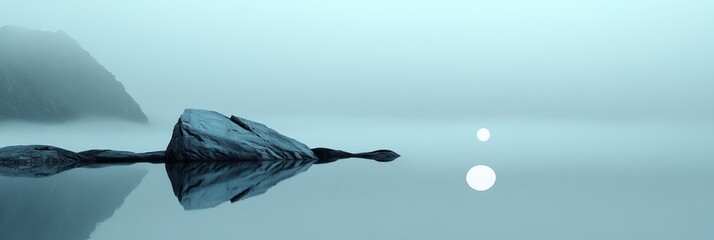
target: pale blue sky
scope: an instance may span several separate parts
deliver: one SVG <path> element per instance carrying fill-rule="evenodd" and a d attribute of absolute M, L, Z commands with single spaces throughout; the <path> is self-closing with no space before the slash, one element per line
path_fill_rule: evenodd
<path fill-rule="evenodd" d="M 176 116 L 184 107 L 200 107 L 247 115 L 316 114 L 361 116 L 470 118 L 531 117 L 621 120 L 627 119 L 686 120 L 714 120 L 711 104 L 714 100 L 714 27 L 714 4 L 710 1 L 313 1 L 81 1 L 0 0 L 0 25 L 14 25 L 33 29 L 52 30 L 63 29 L 94 56 L 123 83 L 151 117 Z"/>

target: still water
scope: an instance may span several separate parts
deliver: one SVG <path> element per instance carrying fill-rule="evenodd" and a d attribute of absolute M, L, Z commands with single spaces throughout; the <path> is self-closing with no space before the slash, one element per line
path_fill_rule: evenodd
<path fill-rule="evenodd" d="M 467 121 L 292 118 L 263 117 L 255 119 L 312 147 L 328 147 L 352 151 L 368 151 L 385 148 L 398 152 L 402 157 L 388 164 L 358 159 L 347 159 L 328 164 L 303 166 L 265 192 L 231 203 L 226 199 L 199 209 L 187 209 L 176 196 L 171 174 L 163 164 L 141 164 L 91 169 L 79 168 L 44 178 L 0 177 L 0 239 L 315 239 L 714 239 L 714 192 L 710 186 L 714 181 L 714 127 L 709 123 L 528 121 L 504 119 Z M 164 149 L 169 140 L 173 121 L 154 123 L 148 126 L 95 121 L 54 125 L 43 125 L 12 123 L 0 126 L 0 146 L 27 144 L 47 144 L 78 151 L 95 148 L 106 148 L 141 152 Z M 491 190 L 478 192 L 469 188 L 465 180 L 467 170 L 478 163 L 495 169 L 497 181 Z M 476 129 L 487 126 L 493 134 L 488 142 L 476 140 Z"/>

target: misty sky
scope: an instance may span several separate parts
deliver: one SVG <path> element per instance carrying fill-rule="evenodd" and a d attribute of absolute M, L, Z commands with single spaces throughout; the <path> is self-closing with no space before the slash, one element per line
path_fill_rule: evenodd
<path fill-rule="evenodd" d="M 0 24 L 52 31 L 62 29 L 75 39 L 122 82 L 151 118 L 165 114 L 175 117 L 186 107 L 200 107 L 247 116 L 264 114 L 374 116 L 423 118 L 528 117 L 623 120 L 659 119 L 712 120 L 714 116 L 711 105 L 714 100 L 714 27 L 714 2 L 706 1 L 413 1 L 183 1 L 171 0 L 141 1 L 82 1 L 0 0 Z"/>
<path fill-rule="evenodd" d="M 165 149 L 174 123 L 185 107 L 207 108 L 261 122 L 312 147 L 330 147 L 354 152 L 388 148 L 402 155 L 399 160 L 386 164 L 355 160 L 315 166 L 307 172 L 283 182 L 262 196 L 202 211 L 184 211 L 175 198 L 163 165 L 136 165 L 150 172 L 112 217 L 99 225 L 90 238 L 95 240 L 136 239 L 436 239 L 714 239 L 710 226 L 714 215 L 713 168 L 714 116 L 714 1 L 518 0 L 431 0 L 242 1 L 234 0 L 0 0 L 0 24 L 50 31 L 63 30 L 117 77 L 141 106 L 153 125 L 135 125 L 80 121 L 59 125 L 8 123 L 1 126 L 0 145 L 49 144 L 75 151 L 99 148 L 144 152 Z M 487 192 L 475 192 L 464 182 L 467 170 L 477 164 L 490 165 L 498 174 L 497 184 Z M 494 133 L 489 142 L 477 142 L 474 131 L 483 125 Z M 74 196 L 77 189 L 57 186 L 53 196 Z M 76 171 L 119 171 L 123 168 L 107 168 Z M 427 118 L 438 118 L 427 123 L 415 121 Z"/>

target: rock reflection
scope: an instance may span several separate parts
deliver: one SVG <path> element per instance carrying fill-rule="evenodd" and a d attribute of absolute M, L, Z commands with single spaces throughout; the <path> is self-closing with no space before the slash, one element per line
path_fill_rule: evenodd
<path fill-rule="evenodd" d="M 387 150 L 382 150 L 360 153 L 352 153 L 326 148 L 307 149 L 315 156 L 309 159 L 275 159 L 219 161 L 201 159 L 195 160 L 189 159 L 178 161 L 174 159 L 168 162 L 163 151 L 136 153 L 124 151 L 104 150 L 92 150 L 80 152 L 73 152 L 58 147 L 39 145 L 0 147 L 0 176 L 40 178 L 51 176 L 76 168 L 97 168 L 138 163 L 165 163 L 166 170 L 172 185 L 173 191 L 182 206 L 187 210 L 211 208 L 227 201 L 234 202 L 264 193 L 279 182 L 303 172 L 315 164 L 322 164 L 331 163 L 341 159 L 354 158 L 360 158 L 384 162 L 389 162 L 399 157 L 397 153 Z"/>
<path fill-rule="evenodd" d="M 270 188 L 274 186 L 279 182 L 299 174 L 307 170 L 315 162 L 310 160 L 264 160 L 260 161 L 235 161 L 231 162 L 221 161 L 202 162 L 196 161 L 166 162 L 166 170 L 172 185 L 174 193 L 183 207 L 188 210 L 211 208 L 228 201 L 234 202 L 265 193 Z"/>
<path fill-rule="evenodd" d="M 115 168 L 84 170 L 73 171 L 44 178 L 6 177 L 0 177 L 0 239 L 5 240 L 25 239 L 42 240 L 73 240 L 88 239 L 98 224 L 110 218 L 119 207 L 123 204 L 125 199 L 139 184 L 147 173 L 147 170 L 131 167 L 125 168 Z"/>
<path fill-rule="evenodd" d="M 187 109 L 174 127 L 171 141 L 165 150 L 144 153 L 99 149 L 77 152 L 46 145 L 30 145 L 0 147 L 0 176 L 19 177 L 0 179 L 0 240 L 13 239 L 87 239 L 98 222 L 110 217 L 132 190 L 136 187 L 147 172 L 136 173 L 111 170 L 117 168 L 64 172 L 78 168 L 98 168 L 139 163 L 164 164 L 175 195 L 185 210 L 212 208 L 228 201 L 234 202 L 262 194 L 280 182 L 304 172 L 314 164 L 325 164 L 348 158 L 359 158 L 389 163 L 400 155 L 390 150 L 354 153 L 327 148 L 312 148 L 294 139 L 287 137 L 260 123 L 235 116 L 228 117 L 216 112 L 196 109 Z M 88 178 L 78 173 L 89 174 Z"/>

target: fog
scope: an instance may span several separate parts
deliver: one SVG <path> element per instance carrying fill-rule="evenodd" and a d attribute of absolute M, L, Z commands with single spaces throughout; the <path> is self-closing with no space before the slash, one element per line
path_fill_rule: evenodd
<path fill-rule="evenodd" d="M 327 147 L 357 152 L 388 148 L 403 156 L 391 163 L 382 163 L 353 159 L 315 166 L 253 198 L 200 211 L 184 211 L 174 195 L 163 165 L 139 164 L 132 167 L 149 169 L 148 174 L 111 217 L 97 226 L 89 239 L 468 239 L 712 239 L 713 194 L 708 183 L 714 182 L 714 135 L 712 103 L 714 99 L 714 29 L 714 2 L 706 1 L 432 1 L 198 1 L 176 0 L 78 1 L 0 0 L 0 24 L 51 31 L 64 30 L 121 81 L 149 118 L 149 124 L 87 118 L 59 124 L 0 122 L 0 145 L 48 144 L 76 151 L 99 148 L 144 152 L 166 149 L 172 128 L 184 108 L 206 108 L 260 122 L 311 147 Z M 464 180 L 467 170 L 478 163 L 492 167 L 499 176 L 495 186 L 486 192 L 472 191 Z M 493 135 L 488 142 L 477 142 L 475 132 L 480 127 L 488 127 Z M 75 169 L 55 176 L 73 176 Z M 118 173 L 123 167 L 101 169 Z"/>
<path fill-rule="evenodd" d="M 200 107 L 249 116 L 268 115 L 288 116 L 323 115 L 404 118 L 474 119 L 512 117 L 613 120 L 618 121 L 711 120 L 714 116 L 709 103 L 714 99 L 711 64 L 714 53 L 714 31 L 710 26 L 714 4 L 708 1 L 627 1 L 327 1 L 258 2 L 236 1 L 1 1 L 0 24 L 52 31 L 62 29 L 75 39 L 123 83 L 153 121 L 174 117 L 187 107 Z"/>

